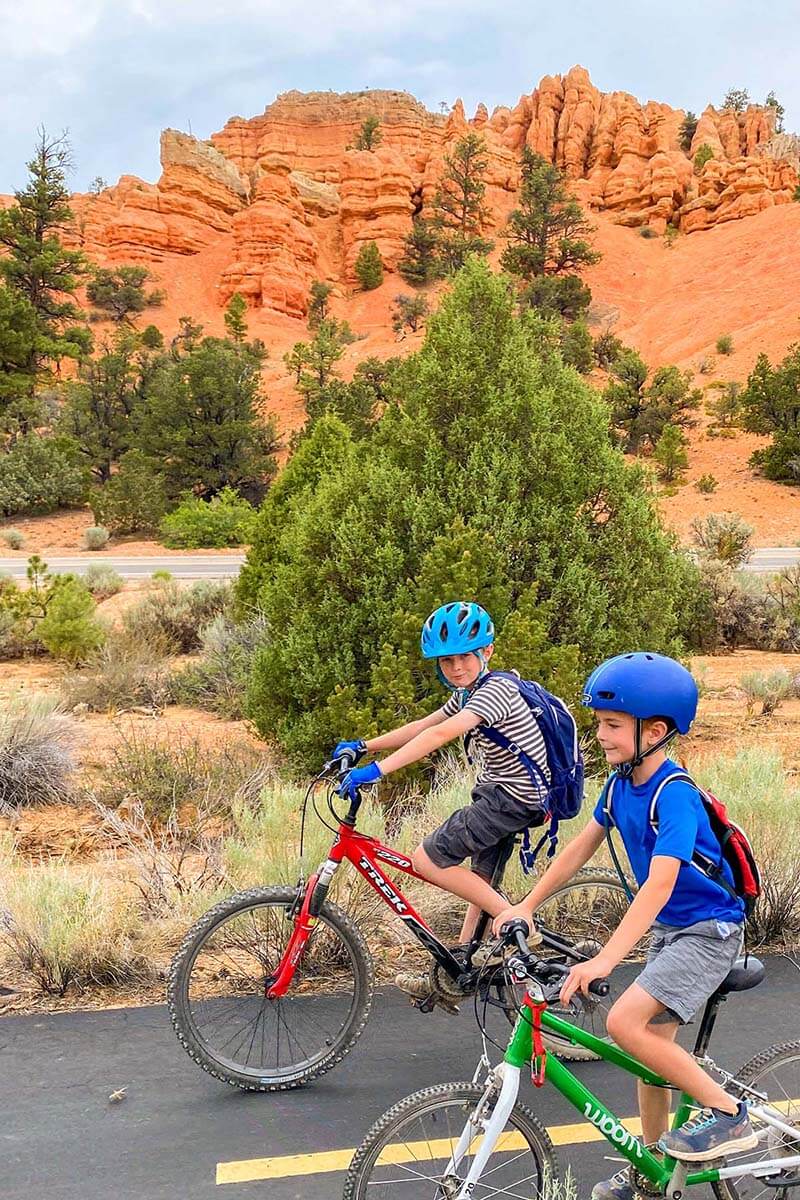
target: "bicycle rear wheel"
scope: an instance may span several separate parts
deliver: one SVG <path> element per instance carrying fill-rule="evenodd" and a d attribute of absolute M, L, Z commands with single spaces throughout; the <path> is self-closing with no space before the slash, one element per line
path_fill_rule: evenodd
<path fill-rule="evenodd" d="M 343 911 L 326 900 L 296 970 L 288 992 L 278 1000 L 267 999 L 267 989 L 293 930 L 292 908 L 299 894 L 295 888 L 275 887 L 250 890 L 230 897 L 207 912 L 187 934 L 172 963 L 167 988 L 168 1006 L 178 1038 L 193 1060 L 216 1078 L 243 1090 L 270 1091 L 293 1088 L 325 1073 L 343 1058 L 361 1034 L 369 1014 L 374 986 L 373 963 L 362 933 Z"/>
<path fill-rule="evenodd" d="M 451 1083 L 420 1090 L 394 1105 L 373 1125 L 354 1155 L 345 1181 L 343 1200 L 401 1200 L 411 1195 L 428 1200 L 449 1200 L 456 1195 L 470 1167 L 480 1139 L 481 1118 L 489 1114 L 497 1097 L 489 1101 L 488 1109 L 479 1108 L 487 1091 L 471 1083 Z M 547 1132 L 531 1111 L 517 1102 L 472 1195 L 477 1199 L 493 1197 L 513 1197 L 517 1200 L 540 1200 L 559 1172 L 556 1155 Z M 454 1175 L 445 1173 L 452 1152 L 469 1118 L 476 1123 L 476 1136 Z"/>
<path fill-rule="evenodd" d="M 628 896 L 618 876 L 612 872 L 591 869 L 579 871 L 575 877 L 551 895 L 536 912 L 537 923 L 551 931 L 587 957 L 596 954 L 608 940 L 621 921 L 629 906 Z M 579 1012 L 551 1005 L 549 1010 L 598 1037 L 606 1038 L 606 1015 L 616 999 L 634 979 L 646 954 L 646 939 L 642 940 L 629 957 L 611 976 L 609 994 L 606 998 L 581 997 Z M 549 1049 L 564 1059 L 574 1061 L 589 1061 L 597 1057 L 593 1052 L 548 1032 L 544 1037 Z M 543 957 L 557 957 L 567 965 L 575 961 L 566 955 L 560 956 L 545 945 L 539 948 Z"/>
<path fill-rule="evenodd" d="M 800 1040 L 772 1046 L 753 1058 L 736 1073 L 736 1080 L 744 1083 L 767 1096 L 767 1104 L 776 1109 L 782 1120 L 797 1130 L 794 1137 L 751 1116 L 752 1123 L 759 1136 L 759 1146 L 754 1150 L 731 1156 L 726 1162 L 726 1166 L 785 1158 L 800 1155 Z M 787 1181 L 800 1175 L 800 1168 L 794 1167 L 781 1174 L 779 1167 L 768 1186 L 763 1179 L 747 1174 L 722 1181 L 715 1186 L 716 1195 L 724 1200 L 786 1200 L 798 1195 L 797 1189 L 780 1186 L 782 1174 Z M 727 1089 L 736 1093 L 735 1081 Z"/>

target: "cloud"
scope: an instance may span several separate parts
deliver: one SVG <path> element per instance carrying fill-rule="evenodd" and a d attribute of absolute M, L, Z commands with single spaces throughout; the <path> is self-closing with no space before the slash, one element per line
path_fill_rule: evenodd
<path fill-rule="evenodd" d="M 599 10 L 595 0 L 575 0 L 559 8 L 529 0 L 393 0 L 307 0 L 295 5 L 279 0 L 135 0 L 12 0 L 0 0 L 3 41 L 3 88 L 0 94 L 0 193 L 21 184 L 38 123 L 54 131 L 69 127 L 78 168 L 74 186 L 84 186 L 96 173 L 114 181 L 123 171 L 157 179 L 159 130 L 169 124 L 207 137 L 231 115 L 252 116 L 286 89 L 348 91 L 371 85 L 410 91 L 432 109 L 461 95 L 470 113 L 478 102 L 514 104 L 522 92 L 530 92 L 542 75 L 564 72 L 577 61 L 587 66 L 596 85 L 699 110 L 734 85 L 747 86 L 759 100 L 773 87 L 787 108 L 787 128 L 800 118 L 800 86 L 787 48 L 798 23 L 794 0 L 773 0 L 768 22 L 747 0 L 674 0 L 666 24 L 660 9 L 637 0 L 610 0 Z"/>

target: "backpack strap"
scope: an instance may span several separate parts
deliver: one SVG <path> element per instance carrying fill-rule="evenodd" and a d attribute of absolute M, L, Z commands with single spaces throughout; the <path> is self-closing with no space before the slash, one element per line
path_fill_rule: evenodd
<path fill-rule="evenodd" d="M 633 893 L 623 870 L 611 836 L 611 831 L 613 823 L 612 810 L 611 806 L 614 788 L 617 778 L 616 773 L 612 773 L 606 782 L 601 797 L 603 804 L 603 822 L 608 849 L 613 864 L 629 902 L 633 900 Z"/>
<path fill-rule="evenodd" d="M 731 899 L 741 902 L 741 897 L 728 882 L 723 873 L 724 853 L 723 848 L 720 844 L 720 861 L 716 863 L 695 849 L 692 855 L 691 864 L 712 882 L 716 884 L 724 890 Z M 658 835 L 658 821 L 657 802 L 665 787 L 671 782 L 678 781 L 687 783 L 695 789 L 703 800 L 704 792 L 686 771 L 680 770 L 669 775 L 659 783 L 651 801 L 649 816 L 649 822 L 655 834 Z"/>

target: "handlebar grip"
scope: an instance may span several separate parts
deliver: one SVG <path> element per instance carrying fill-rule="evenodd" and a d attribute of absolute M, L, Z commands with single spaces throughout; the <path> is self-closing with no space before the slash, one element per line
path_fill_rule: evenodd
<path fill-rule="evenodd" d="M 600 998 L 606 997 L 609 993 L 610 989 L 610 985 L 607 979 L 603 978 L 600 978 L 591 982 L 588 990 L 594 995 Z"/>

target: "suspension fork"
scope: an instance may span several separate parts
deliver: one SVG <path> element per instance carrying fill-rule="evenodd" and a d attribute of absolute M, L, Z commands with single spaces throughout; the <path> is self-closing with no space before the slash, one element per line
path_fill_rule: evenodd
<path fill-rule="evenodd" d="M 309 879 L 299 908 L 294 917 L 294 928 L 276 970 L 266 981 L 266 998 L 271 999 L 279 999 L 288 991 L 308 940 L 315 926 L 333 876 L 341 863 L 330 858 Z"/>

